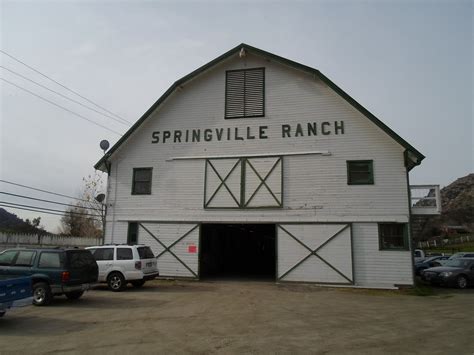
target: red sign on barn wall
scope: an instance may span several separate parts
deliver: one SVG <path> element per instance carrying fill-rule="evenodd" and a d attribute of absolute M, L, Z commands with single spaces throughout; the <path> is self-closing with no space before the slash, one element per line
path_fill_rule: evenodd
<path fill-rule="evenodd" d="M 188 248 L 188 253 L 196 253 L 197 251 L 197 246 L 195 245 L 189 245 Z"/>

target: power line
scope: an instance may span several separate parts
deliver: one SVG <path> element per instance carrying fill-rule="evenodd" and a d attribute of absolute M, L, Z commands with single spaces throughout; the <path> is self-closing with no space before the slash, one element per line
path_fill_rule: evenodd
<path fill-rule="evenodd" d="M 61 216 L 65 215 L 61 213 L 56 213 L 43 211 L 27 208 L 16 207 L 0 204 L 0 207 L 4 207 L 16 209 L 30 211 L 36 212 L 53 215 Z"/>
<path fill-rule="evenodd" d="M 131 124 L 131 122 L 116 114 L 110 111 L 96 103 L 78 93 L 62 84 L 36 69 L 27 64 L 10 54 L 0 49 L 0 52 L 16 61 L 20 63 L 37 73 L 48 79 L 67 90 L 71 92 L 99 108 L 110 114 L 127 122 Z"/>
<path fill-rule="evenodd" d="M 36 206 L 20 204 L 10 202 L 6 201 L 0 201 L 0 204 L 5 204 L 22 207 L 29 208 L 34 208 L 40 210 L 50 211 L 55 212 L 61 212 L 64 214 L 70 214 L 86 216 L 98 217 L 99 219 L 100 215 L 93 214 L 77 212 L 67 211 L 58 210 L 52 209 Z"/>
<path fill-rule="evenodd" d="M 23 210 L 35 212 L 46 214 L 56 215 L 60 216 L 64 216 L 64 213 L 59 213 L 51 212 L 40 210 L 30 208 L 18 207 L 11 206 L 2 204 L 0 204 L 0 207 L 4 207 L 9 208 Z M 91 217 L 94 219 L 98 219 L 98 217 Z"/>
<path fill-rule="evenodd" d="M 74 208 L 78 208 L 85 209 L 100 211 L 100 209 L 89 207 L 78 206 L 59 202 L 49 200 L 41 199 L 23 195 L 16 194 L 0 191 L 0 194 L 22 198 L 27 199 L 43 202 L 49 203 L 66 206 Z"/>
<path fill-rule="evenodd" d="M 74 197 L 66 195 L 59 193 L 49 191 L 29 186 L 16 183 L 13 182 L 0 179 L 0 183 L 1 182 L 17 186 L 22 187 L 33 190 L 43 192 L 50 194 L 73 199 L 80 201 L 86 202 L 90 202 L 90 201 Z"/>
<path fill-rule="evenodd" d="M 17 76 L 18 76 L 43 88 L 52 92 L 68 100 L 84 107 L 97 113 L 113 120 L 119 123 L 124 125 L 129 126 L 128 121 L 125 121 L 121 119 L 120 120 L 116 118 L 99 111 L 95 109 L 80 102 L 62 94 L 61 93 L 41 84 L 29 78 L 6 67 L 0 65 L 0 69 L 1 68 L 10 72 Z"/>
<path fill-rule="evenodd" d="M 13 83 L 5 79 L 0 77 L 0 79 L 6 82 L 11 85 L 16 87 L 32 95 L 45 101 L 66 111 L 99 127 L 103 128 L 120 136 L 122 136 L 122 134 L 111 129 L 92 120 L 75 112 L 68 109 L 64 107 L 37 94 L 36 94 L 29 90 Z"/>

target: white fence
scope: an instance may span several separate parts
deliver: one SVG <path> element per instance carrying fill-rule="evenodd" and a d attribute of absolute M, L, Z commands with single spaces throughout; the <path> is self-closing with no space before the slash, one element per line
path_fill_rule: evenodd
<path fill-rule="evenodd" d="M 15 247 L 84 247 L 102 244 L 102 238 L 89 238 L 73 237 L 53 235 L 49 235 L 13 233 L 0 232 L 0 250 Z"/>
<path fill-rule="evenodd" d="M 465 236 L 460 236 L 455 238 L 443 239 L 427 241 L 422 241 L 418 242 L 418 247 L 421 248 L 433 248 L 446 246 L 458 244 L 461 244 L 469 242 L 474 241 L 474 237 L 472 236 L 467 235 Z"/>

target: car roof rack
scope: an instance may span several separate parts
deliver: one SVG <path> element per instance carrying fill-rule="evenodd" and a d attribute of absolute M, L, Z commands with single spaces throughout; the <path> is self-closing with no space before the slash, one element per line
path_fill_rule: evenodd
<path fill-rule="evenodd" d="M 105 246 L 146 246 L 143 244 L 136 244 L 120 243 L 106 243 L 102 245 L 100 245 L 100 247 Z"/>

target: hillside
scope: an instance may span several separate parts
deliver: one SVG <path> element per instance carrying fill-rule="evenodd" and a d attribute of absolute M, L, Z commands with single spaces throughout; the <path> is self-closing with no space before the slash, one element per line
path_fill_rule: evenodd
<path fill-rule="evenodd" d="M 450 214 L 454 211 L 459 210 L 472 209 L 474 204 L 474 174 L 470 174 L 466 176 L 458 179 L 449 185 L 441 189 L 442 208 L 446 213 Z M 464 216 L 466 217 L 470 217 L 471 224 L 473 216 L 471 212 L 470 216 Z"/>
<path fill-rule="evenodd" d="M 433 217 L 428 220 L 423 228 L 422 237 L 423 239 L 442 234 L 441 227 L 444 225 L 448 225 L 463 226 L 472 231 L 474 230 L 474 174 L 472 174 L 459 178 L 447 186 L 441 189 L 442 212 L 440 216 Z"/>
<path fill-rule="evenodd" d="M 24 220 L 20 218 L 16 215 L 7 211 L 0 207 L 0 231 L 10 232 L 25 233 L 44 233 L 45 231 L 40 225 L 40 217 L 36 218 L 31 221 L 28 219 Z"/>

